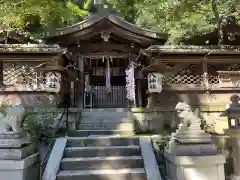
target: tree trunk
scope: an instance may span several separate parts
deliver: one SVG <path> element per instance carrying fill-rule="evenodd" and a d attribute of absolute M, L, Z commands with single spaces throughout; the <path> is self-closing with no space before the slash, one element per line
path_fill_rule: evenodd
<path fill-rule="evenodd" d="M 214 18 L 215 19 L 217 23 L 217 27 L 215 28 L 217 28 L 218 38 L 218 43 L 219 45 L 223 44 L 224 34 L 223 32 L 222 19 L 223 21 L 222 17 L 220 17 L 218 12 L 216 0 L 212 0 L 211 3 L 211 7 Z"/>

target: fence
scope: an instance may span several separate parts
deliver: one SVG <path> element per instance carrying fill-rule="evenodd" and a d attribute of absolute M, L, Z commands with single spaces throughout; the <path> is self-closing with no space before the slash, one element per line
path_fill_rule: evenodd
<path fill-rule="evenodd" d="M 125 86 L 112 86 L 111 88 L 111 92 L 107 93 L 106 87 L 104 86 L 93 86 L 91 91 L 92 93 L 92 107 L 95 108 L 123 108 L 127 107 L 126 88 Z"/>

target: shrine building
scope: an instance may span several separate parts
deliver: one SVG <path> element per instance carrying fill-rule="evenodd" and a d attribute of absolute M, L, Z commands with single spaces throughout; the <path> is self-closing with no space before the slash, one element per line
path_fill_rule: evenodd
<path fill-rule="evenodd" d="M 90 14 L 82 21 L 76 24 L 46 33 L 43 42 L 35 42 L 27 38 L 21 33 L 14 31 L 2 31 L 0 48 L 1 70 L 0 80 L 2 81 L 1 100 L 17 96 L 10 102 L 31 105 L 43 101 L 45 94 L 52 95 L 59 106 L 67 104 L 74 108 L 128 108 L 132 107 L 165 108 L 172 108 L 179 101 L 185 101 L 193 106 L 198 106 L 205 111 L 217 111 L 224 108 L 232 94 L 239 93 L 239 77 L 240 67 L 239 63 L 240 51 L 238 46 L 170 46 L 164 45 L 167 40 L 167 35 L 141 28 L 126 21 L 117 13 L 110 10 L 101 4 L 95 4 L 97 12 Z M 54 91 L 60 92 L 55 96 Z M 46 90 L 46 86 L 51 89 Z"/>

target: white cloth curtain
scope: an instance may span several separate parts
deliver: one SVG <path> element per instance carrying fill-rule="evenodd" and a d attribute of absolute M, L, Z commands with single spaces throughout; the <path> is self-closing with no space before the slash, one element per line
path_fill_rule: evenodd
<path fill-rule="evenodd" d="M 109 58 L 106 58 L 106 89 L 107 93 L 110 93 L 111 91 L 111 74 L 110 65 Z M 111 56 L 111 60 L 112 62 L 112 58 Z M 104 61 L 104 56 L 103 59 Z"/>

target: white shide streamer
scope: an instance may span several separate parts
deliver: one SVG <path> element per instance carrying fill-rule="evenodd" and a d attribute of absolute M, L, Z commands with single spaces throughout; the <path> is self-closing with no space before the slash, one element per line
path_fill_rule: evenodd
<path fill-rule="evenodd" d="M 111 82 L 110 75 L 111 77 L 110 69 L 110 65 L 108 57 L 106 60 L 108 61 L 106 61 L 107 65 L 106 69 L 107 67 L 106 72 L 106 89 L 107 93 L 110 93 L 111 91 Z M 104 60 L 104 57 L 103 58 Z"/>
<path fill-rule="evenodd" d="M 132 65 L 130 65 L 129 68 L 128 67 L 125 71 L 126 75 L 126 83 L 127 99 L 129 99 L 130 101 L 134 101 L 135 99 L 135 85 L 134 70 L 134 66 Z"/>

